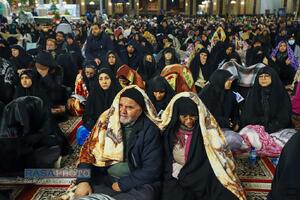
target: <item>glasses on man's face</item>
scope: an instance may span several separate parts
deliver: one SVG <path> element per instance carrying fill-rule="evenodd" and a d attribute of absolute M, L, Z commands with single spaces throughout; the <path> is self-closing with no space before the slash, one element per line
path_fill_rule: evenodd
<path fill-rule="evenodd" d="M 198 116 L 188 115 L 180 115 L 180 118 L 184 120 L 188 120 L 189 119 L 195 121 L 198 119 Z"/>

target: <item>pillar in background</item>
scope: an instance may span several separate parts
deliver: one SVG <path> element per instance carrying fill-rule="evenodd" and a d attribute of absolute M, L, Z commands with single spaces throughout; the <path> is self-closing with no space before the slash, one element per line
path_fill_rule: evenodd
<path fill-rule="evenodd" d="M 163 2 L 163 10 L 166 11 L 167 9 L 167 1 L 166 0 L 162 0 Z"/>
<path fill-rule="evenodd" d="M 198 10 L 197 0 L 193 0 L 192 9 L 192 15 L 196 15 Z"/>
<path fill-rule="evenodd" d="M 135 0 L 134 2 L 133 0 L 133 5 L 132 6 L 135 11 L 135 14 L 138 15 L 139 15 L 139 0 Z"/>
<path fill-rule="evenodd" d="M 253 0 L 253 9 L 252 14 L 254 14 L 255 16 L 256 12 L 256 8 L 257 0 Z"/>
<path fill-rule="evenodd" d="M 219 15 L 222 15 L 223 13 L 223 0 L 219 0 L 219 10 L 218 11 Z"/>

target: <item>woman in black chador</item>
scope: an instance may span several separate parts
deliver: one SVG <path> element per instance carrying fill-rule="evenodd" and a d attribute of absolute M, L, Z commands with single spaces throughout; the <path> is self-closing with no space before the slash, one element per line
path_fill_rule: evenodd
<path fill-rule="evenodd" d="M 69 148 L 68 144 L 63 136 L 56 127 L 51 118 L 50 110 L 45 106 L 40 98 L 31 96 L 26 96 L 15 99 L 4 108 L 0 124 L 0 143 L 1 147 L 0 152 L 1 157 L 5 162 L 0 162 L 0 168 L 3 170 L 21 170 L 25 168 L 53 168 L 55 162 L 61 155 L 65 155 Z"/>
<path fill-rule="evenodd" d="M 212 122 L 209 116 L 205 117 L 208 121 L 204 125 L 200 119 L 207 113 L 206 109 L 197 97 L 193 97 L 192 93 L 190 93 L 191 97 L 179 97 L 175 102 L 171 102 L 166 109 L 172 115 L 167 117 L 170 121 L 164 133 L 165 165 L 164 179 L 163 184 L 162 200 L 198 200 L 202 199 L 213 200 L 226 200 L 243 199 L 243 192 L 239 182 L 235 177 L 230 185 L 235 185 L 235 190 L 229 190 L 228 183 L 221 182 L 216 176 L 216 170 L 220 172 L 223 171 L 225 173 L 231 170 L 229 166 L 225 171 L 223 167 L 213 169 L 212 163 L 219 163 L 220 161 L 215 160 L 211 156 L 216 149 L 211 148 L 209 144 L 211 141 L 204 137 L 207 133 L 203 134 L 203 130 L 210 127 L 216 131 L 218 131 L 211 126 L 216 126 L 213 124 L 207 125 Z M 223 154 L 224 161 L 230 159 L 226 153 Z M 171 103 L 173 103 L 173 111 L 168 109 Z M 164 113 L 162 117 L 164 122 L 166 113 Z M 222 140 L 222 136 L 218 136 L 218 140 Z M 182 93 L 175 96 L 172 100 L 182 94 Z M 196 102 L 191 98 L 197 98 Z M 205 111 L 200 114 L 200 112 Z"/>
<path fill-rule="evenodd" d="M 282 129 L 290 127 L 291 123 L 291 103 L 288 94 L 283 85 L 279 77 L 275 71 L 270 67 L 264 67 L 257 74 L 255 82 L 246 99 L 244 107 L 241 114 L 241 121 L 243 126 L 250 125 L 259 125 L 264 126 L 265 130 L 270 134 L 278 131 Z"/>

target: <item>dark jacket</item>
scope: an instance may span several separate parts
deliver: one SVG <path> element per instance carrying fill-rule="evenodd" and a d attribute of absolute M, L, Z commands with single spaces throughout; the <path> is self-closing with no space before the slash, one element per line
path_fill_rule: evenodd
<path fill-rule="evenodd" d="M 142 115 L 138 120 L 134 126 L 135 134 L 129 139 L 129 143 L 128 156 L 127 154 L 129 168 L 131 172 L 129 176 L 122 177 L 118 182 L 121 190 L 126 191 L 143 184 L 149 184 L 160 180 L 162 173 L 163 167 L 162 169 L 163 147 L 161 141 L 160 131 L 157 126 L 150 121 L 146 116 Z"/>
<path fill-rule="evenodd" d="M 95 60 L 93 59 L 98 58 L 102 61 L 106 60 L 105 59 L 106 53 L 110 50 L 114 50 L 114 46 L 112 41 L 109 37 L 105 32 L 103 32 L 97 37 L 95 37 L 91 35 L 87 37 L 86 45 L 86 49 L 85 54 L 87 60 Z"/>
<path fill-rule="evenodd" d="M 123 177 L 119 179 L 118 183 L 122 192 L 125 192 L 138 186 L 146 184 L 150 184 L 159 181 L 161 177 L 163 170 L 163 148 L 161 138 L 160 131 L 156 125 L 151 122 L 145 115 L 141 115 L 135 124 L 133 129 L 134 131 L 129 139 L 128 144 L 129 148 L 126 156 L 130 171 L 130 175 Z M 92 169 L 93 165 L 85 163 L 80 163 L 78 167 L 80 169 Z M 84 178 L 86 179 L 77 179 L 77 183 L 84 182 L 92 182 L 92 179 Z"/>

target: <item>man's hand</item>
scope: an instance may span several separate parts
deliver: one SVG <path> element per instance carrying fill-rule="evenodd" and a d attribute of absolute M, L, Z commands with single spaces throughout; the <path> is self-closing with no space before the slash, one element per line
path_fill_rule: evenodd
<path fill-rule="evenodd" d="M 78 184 L 76 189 L 75 192 L 75 196 L 76 198 L 92 194 L 92 189 L 89 183 L 87 182 L 82 182 Z"/>
<path fill-rule="evenodd" d="M 276 58 L 273 56 L 272 55 L 272 59 L 275 63 L 276 62 Z"/>
<path fill-rule="evenodd" d="M 117 192 L 121 192 L 121 190 L 118 184 L 118 182 L 116 182 L 112 184 L 112 189 Z"/>
<path fill-rule="evenodd" d="M 101 64 L 101 60 L 97 58 L 94 59 L 94 60 L 98 66 Z"/>
<path fill-rule="evenodd" d="M 290 65 L 291 63 L 290 59 L 288 59 L 290 58 L 286 59 L 285 63 L 287 64 L 285 65 Z"/>

